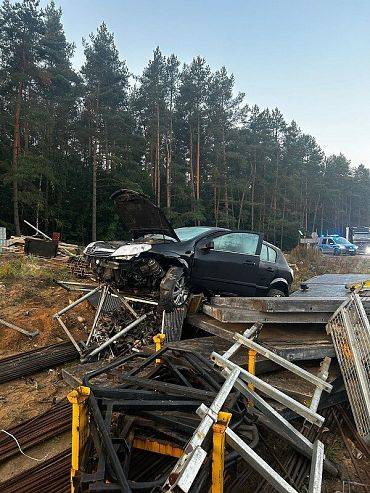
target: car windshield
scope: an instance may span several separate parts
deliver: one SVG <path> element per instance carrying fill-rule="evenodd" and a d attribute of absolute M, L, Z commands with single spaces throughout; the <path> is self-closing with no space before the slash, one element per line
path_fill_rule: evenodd
<path fill-rule="evenodd" d="M 346 239 L 342 237 L 338 237 L 334 238 L 334 240 L 337 244 L 350 245 L 350 242 Z"/>
<path fill-rule="evenodd" d="M 197 227 L 184 227 L 175 229 L 175 232 L 181 241 L 185 241 L 190 240 L 196 237 L 201 234 L 213 229 L 212 227 L 199 226 Z"/>

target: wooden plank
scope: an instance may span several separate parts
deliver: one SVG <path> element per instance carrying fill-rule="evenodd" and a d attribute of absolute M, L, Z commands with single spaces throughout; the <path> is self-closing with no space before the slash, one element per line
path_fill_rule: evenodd
<path fill-rule="evenodd" d="M 276 324 L 264 326 L 257 339 L 271 350 L 290 361 L 310 360 L 323 359 L 325 356 L 334 357 L 335 353 L 331 338 L 324 329 L 317 325 L 310 326 L 308 331 L 306 325 L 283 325 Z M 227 341 L 234 342 L 234 334 L 238 332 L 242 332 L 249 326 L 245 324 L 224 323 L 217 320 L 204 314 L 199 313 L 188 316 L 187 322 L 192 325 Z"/>
<path fill-rule="evenodd" d="M 326 313 L 333 312 L 345 301 L 346 297 L 334 297 L 322 299 L 315 297 L 309 297 L 304 297 L 230 297 L 215 297 L 211 298 L 209 305 L 216 307 L 220 307 L 241 309 L 252 312 L 258 311 L 276 313 Z"/>
<path fill-rule="evenodd" d="M 209 317 L 205 316 L 201 314 L 190 314 L 187 318 L 187 322 L 196 327 L 206 331 L 211 334 L 219 337 L 232 343 L 235 342 L 233 338 L 235 332 L 243 332 L 248 327 L 244 324 L 233 324 L 232 330 L 230 327 L 230 324 L 225 324 Z"/>
<path fill-rule="evenodd" d="M 203 304 L 203 312 L 219 321 L 227 323 L 254 323 L 258 322 L 263 323 L 279 323 L 296 324 L 300 323 L 309 324 L 326 324 L 332 314 L 333 313 L 298 313 L 294 312 L 288 313 L 271 313 L 256 311 L 246 310 L 238 308 L 222 306 L 215 306 L 208 304 Z"/>

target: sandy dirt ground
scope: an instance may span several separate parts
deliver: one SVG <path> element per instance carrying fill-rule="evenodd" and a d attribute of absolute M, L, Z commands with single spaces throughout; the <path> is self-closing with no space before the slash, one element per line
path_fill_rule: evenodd
<path fill-rule="evenodd" d="M 0 255 L 0 318 L 29 330 L 38 330 L 40 334 L 31 340 L 18 332 L 0 325 L 0 358 L 67 340 L 66 335 L 60 326 L 52 317 L 57 311 L 78 298 L 79 294 L 75 292 L 69 292 L 54 283 L 54 279 L 68 279 L 76 281 L 70 273 L 64 261 L 57 260 L 51 261 L 15 255 Z M 6 383 L 0 384 L 0 429 L 7 429 L 25 420 L 41 414 L 67 395 L 70 388 L 62 379 L 61 368 L 53 368 L 48 370 Z M 91 325 L 95 312 L 88 302 L 84 302 L 63 319 L 77 341 L 85 338 L 87 329 Z M 64 434 L 29 450 L 29 455 L 39 458 L 47 455 L 48 458 L 70 447 L 70 433 Z M 36 462 L 20 455 L 0 465 L 0 477 L 2 481 L 23 470 L 34 466 Z M 72 363 L 64 367 L 73 368 L 79 365 Z"/>

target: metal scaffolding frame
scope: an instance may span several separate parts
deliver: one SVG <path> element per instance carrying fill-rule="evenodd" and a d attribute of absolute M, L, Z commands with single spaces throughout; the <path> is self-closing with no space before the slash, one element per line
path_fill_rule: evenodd
<path fill-rule="evenodd" d="M 331 335 L 348 396 L 354 418 L 359 435 L 363 438 L 365 442 L 370 443 L 370 325 L 369 320 L 364 308 L 361 297 L 356 293 L 352 293 L 348 299 L 340 306 L 330 319 L 326 327 L 329 334 Z"/>

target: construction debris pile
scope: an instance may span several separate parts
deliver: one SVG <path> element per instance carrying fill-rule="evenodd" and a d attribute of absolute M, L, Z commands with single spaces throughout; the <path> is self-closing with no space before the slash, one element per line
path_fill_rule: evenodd
<path fill-rule="evenodd" d="M 145 325 L 141 324 L 135 327 L 127 333 L 126 337 L 115 340 L 110 347 L 105 350 L 107 354 L 116 356 L 126 354 L 134 350 L 138 350 L 143 347 L 152 344 L 153 337 L 158 331 L 158 327 L 155 319 L 155 315 L 146 319 Z M 97 347 L 105 341 L 110 339 L 121 331 L 123 327 L 127 327 L 132 320 L 125 309 L 119 308 L 108 314 L 103 314 L 100 319 L 97 333 L 93 339 Z M 141 306 L 134 309 L 140 318 L 148 311 Z"/>
<path fill-rule="evenodd" d="M 319 378 L 280 358 L 278 362 L 316 385 L 317 392 L 309 408 L 269 386 L 246 370 L 231 362 L 231 358 L 256 331 L 257 326 L 246 331 L 241 342 L 236 342 L 223 356 L 213 352 L 212 359 L 218 363 L 216 367 L 205 357 L 194 351 L 164 348 L 152 355 L 143 353 L 133 354 L 116 360 L 105 367 L 89 373 L 83 378 L 83 385 L 69 395 L 75 406 L 85 399 L 85 409 L 81 413 L 80 422 L 89 422 L 89 438 L 71 453 L 79 469 L 72 472 L 76 491 L 116 491 L 149 490 L 207 492 L 218 476 L 226 491 L 238 491 L 248 482 L 253 470 L 257 471 L 280 491 L 296 491 L 254 451 L 260 440 L 260 425 L 268 429 L 298 450 L 312 462 L 311 476 L 316 485 L 310 491 L 320 491 L 317 486 L 324 466 L 331 474 L 337 474 L 336 468 L 325 458 L 321 441 L 312 443 L 279 414 L 267 401 L 255 392 L 254 387 L 293 410 L 317 426 L 322 427 L 325 418 L 316 413 L 322 390 L 330 393 L 332 386 L 325 382 L 326 372 Z M 113 373 L 118 382 L 115 386 L 107 377 L 108 372 Z M 244 460 L 250 467 L 239 467 Z"/>
<path fill-rule="evenodd" d="M 67 257 L 72 257 L 76 256 L 80 253 L 78 245 L 67 243 L 60 241 L 60 236 L 57 232 L 51 237 L 29 222 L 25 220 L 23 222 L 35 232 L 35 236 L 12 236 L 1 245 L 1 251 L 15 253 L 24 253 L 28 255 L 34 255 L 46 258 L 52 258 L 58 255 Z"/>

